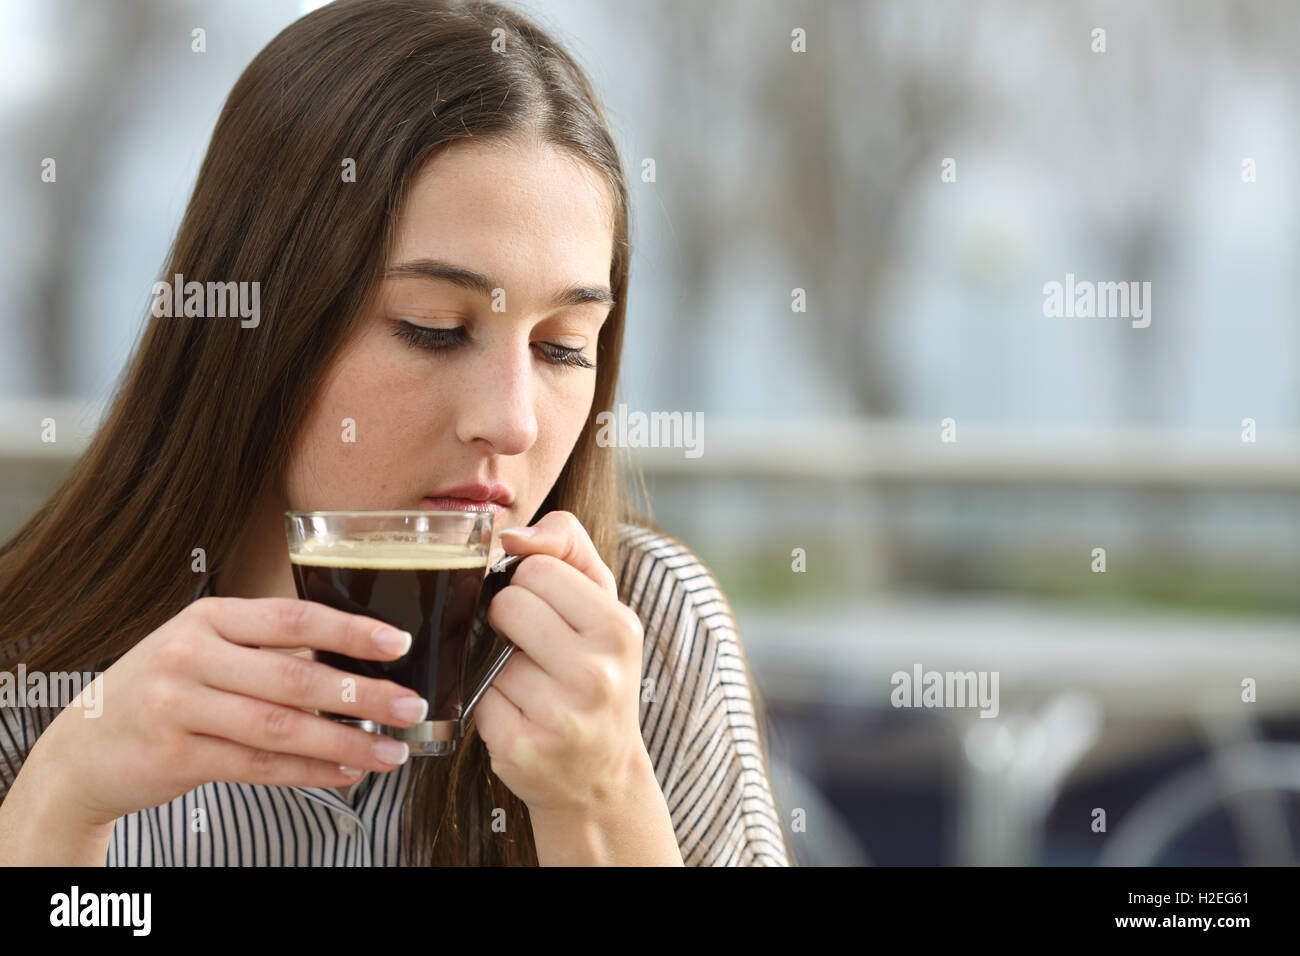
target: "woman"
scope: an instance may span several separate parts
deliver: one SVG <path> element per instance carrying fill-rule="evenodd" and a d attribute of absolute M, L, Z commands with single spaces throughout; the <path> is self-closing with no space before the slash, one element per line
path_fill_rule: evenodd
<path fill-rule="evenodd" d="M 340 0 L 288 26 L 246 68 L 224 107 L 168 263 L 153 316 L 106 421 L 70 478 L 0 552 L 0 660 L 31 672 L 101 671 L 102 717 L 76 706 L 0 709 L 0 861 L 134 865 L 656 864 L 787 865 L 790 859 L 770 789 L 758 702 L 726 599 L 690 550 L 635 513 L 620 491 L 615 450 L 596 443 L 596 416 L 614 403 L 628 287 L 628 197 L 612 135 L 587 80 L 557 44 L 518 15 L 488 3 Z M 407 761 L 406 745 L 323 719 L 311 710 L 338 710 L 338 672 L 310 658 L 311 649 L 391 660 L 405 647 L 371 637 L 379 622 L 295 599 L 282 520 L 284 510 L 475 507 L 446 497 L 492 499 L 501 548 L 527 557 L 490 607 L 489 623 L 520 647 L 480 702 L 454 755 Z M 404 726 L 421 720 L 425 702 L 389 681 L 360 680 L 349 715 Z M 256 315 L 205 314 L 189 283 L 254 283 Z"/>

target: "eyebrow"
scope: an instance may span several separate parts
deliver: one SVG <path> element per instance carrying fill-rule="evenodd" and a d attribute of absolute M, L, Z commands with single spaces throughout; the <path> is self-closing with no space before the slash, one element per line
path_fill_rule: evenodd
<path fill-rule="evenodd" d="M 425 258 L 410 261 L 388 268 L 384 273 L 384 278 L 425 278 L 445 281 L 490 298 L 496 288 L 504 288 L 505 284 L 480 273 L 439 260 Z M 575 285 L 562 290 L 553 297 L 551 303 L 553 307 L 579 306 L 588 303 L 603 303 L 613 306 L 616 301 L 609 288 Z"/>

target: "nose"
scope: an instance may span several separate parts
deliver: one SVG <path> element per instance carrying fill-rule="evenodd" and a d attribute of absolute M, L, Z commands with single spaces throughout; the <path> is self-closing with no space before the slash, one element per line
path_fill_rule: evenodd
<path fill-rule="evenodd" d="M 537 440 L 538 428 L 534 408 L 532 351 L 526 337 L 499 336 L 483 351 L 478 361 L 474 363 L 468 381 L 462 383 L 458 400 L 458 436 L 462 442 L 486 441 L 498 455 L 515 455 L 523 453 Z"/>

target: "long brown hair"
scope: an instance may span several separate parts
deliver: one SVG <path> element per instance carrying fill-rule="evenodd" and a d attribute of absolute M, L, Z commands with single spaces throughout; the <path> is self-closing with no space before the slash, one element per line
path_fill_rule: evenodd
<path fill-rule="evenodd" d="M 523 17 L 494 3 L 447 0 L 338 0 L 287 26 L 248 65 L 226 99 L 162 278 L 260 282 L 262 319 L 254 328 L 237 319 L 151 317 L 102 427 L 66 480 L 0 551 L 0 665 L 13 666 L 11 651 L 23 635 L 41 636 L 27 660 L 29 670 L 103 669 L 188 604 L 194 592 L 193 549 L 204 548 L 210 572 L 227 560 L 258 498 L 283 472 L 295 432 L 325 373 L 370 302 L 391 249 L 406 188 L 424 163 L 455 142 L 541 141 L 569 150 L 604 176 L 616 210 L 610 280 L 616 303 L 598 338 L 595 394 L 586 427 L 537 516 L 558 508 L 573 512 L 589 532 L 607 566 L 619 570 L 619 521 L 657 527 L 634 507 L 620 480 L 631 458 L 595 442 L 597 413 L 614 407 L 626 310 L 629 264 L 629 205 L 622 167 L 604 112 L 580 68 L 555 42 Z M 527 809 L 491 771 L 489 756 L 472 723 L 453 757 L 414 761 L 403 817 L 403 864 L 537 864 Z M 489 827 L 495 807 L 506 811 L 504 834 Z M 342 181 L 344 159 L 355 161 L 355 182 Z M 760 700 L 753 695 L 763 745 Z"/>

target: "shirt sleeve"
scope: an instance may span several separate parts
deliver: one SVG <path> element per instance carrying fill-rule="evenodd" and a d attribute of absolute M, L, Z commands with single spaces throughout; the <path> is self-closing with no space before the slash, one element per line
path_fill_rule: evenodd
<path fill-rule="evenodd" d="M 629 605 L 642 619 L 646 634 L 640 712 L 642 732 L 668 806 L 684 862 L 688 866 L 791 866 L 771 786 L 766 755 L 760 747 L 749 670 L 733 615 L 713 575 L 687 547 L 676 540 L 660 536 L 641 546 L 624 568 L 633 588 Z"/>

